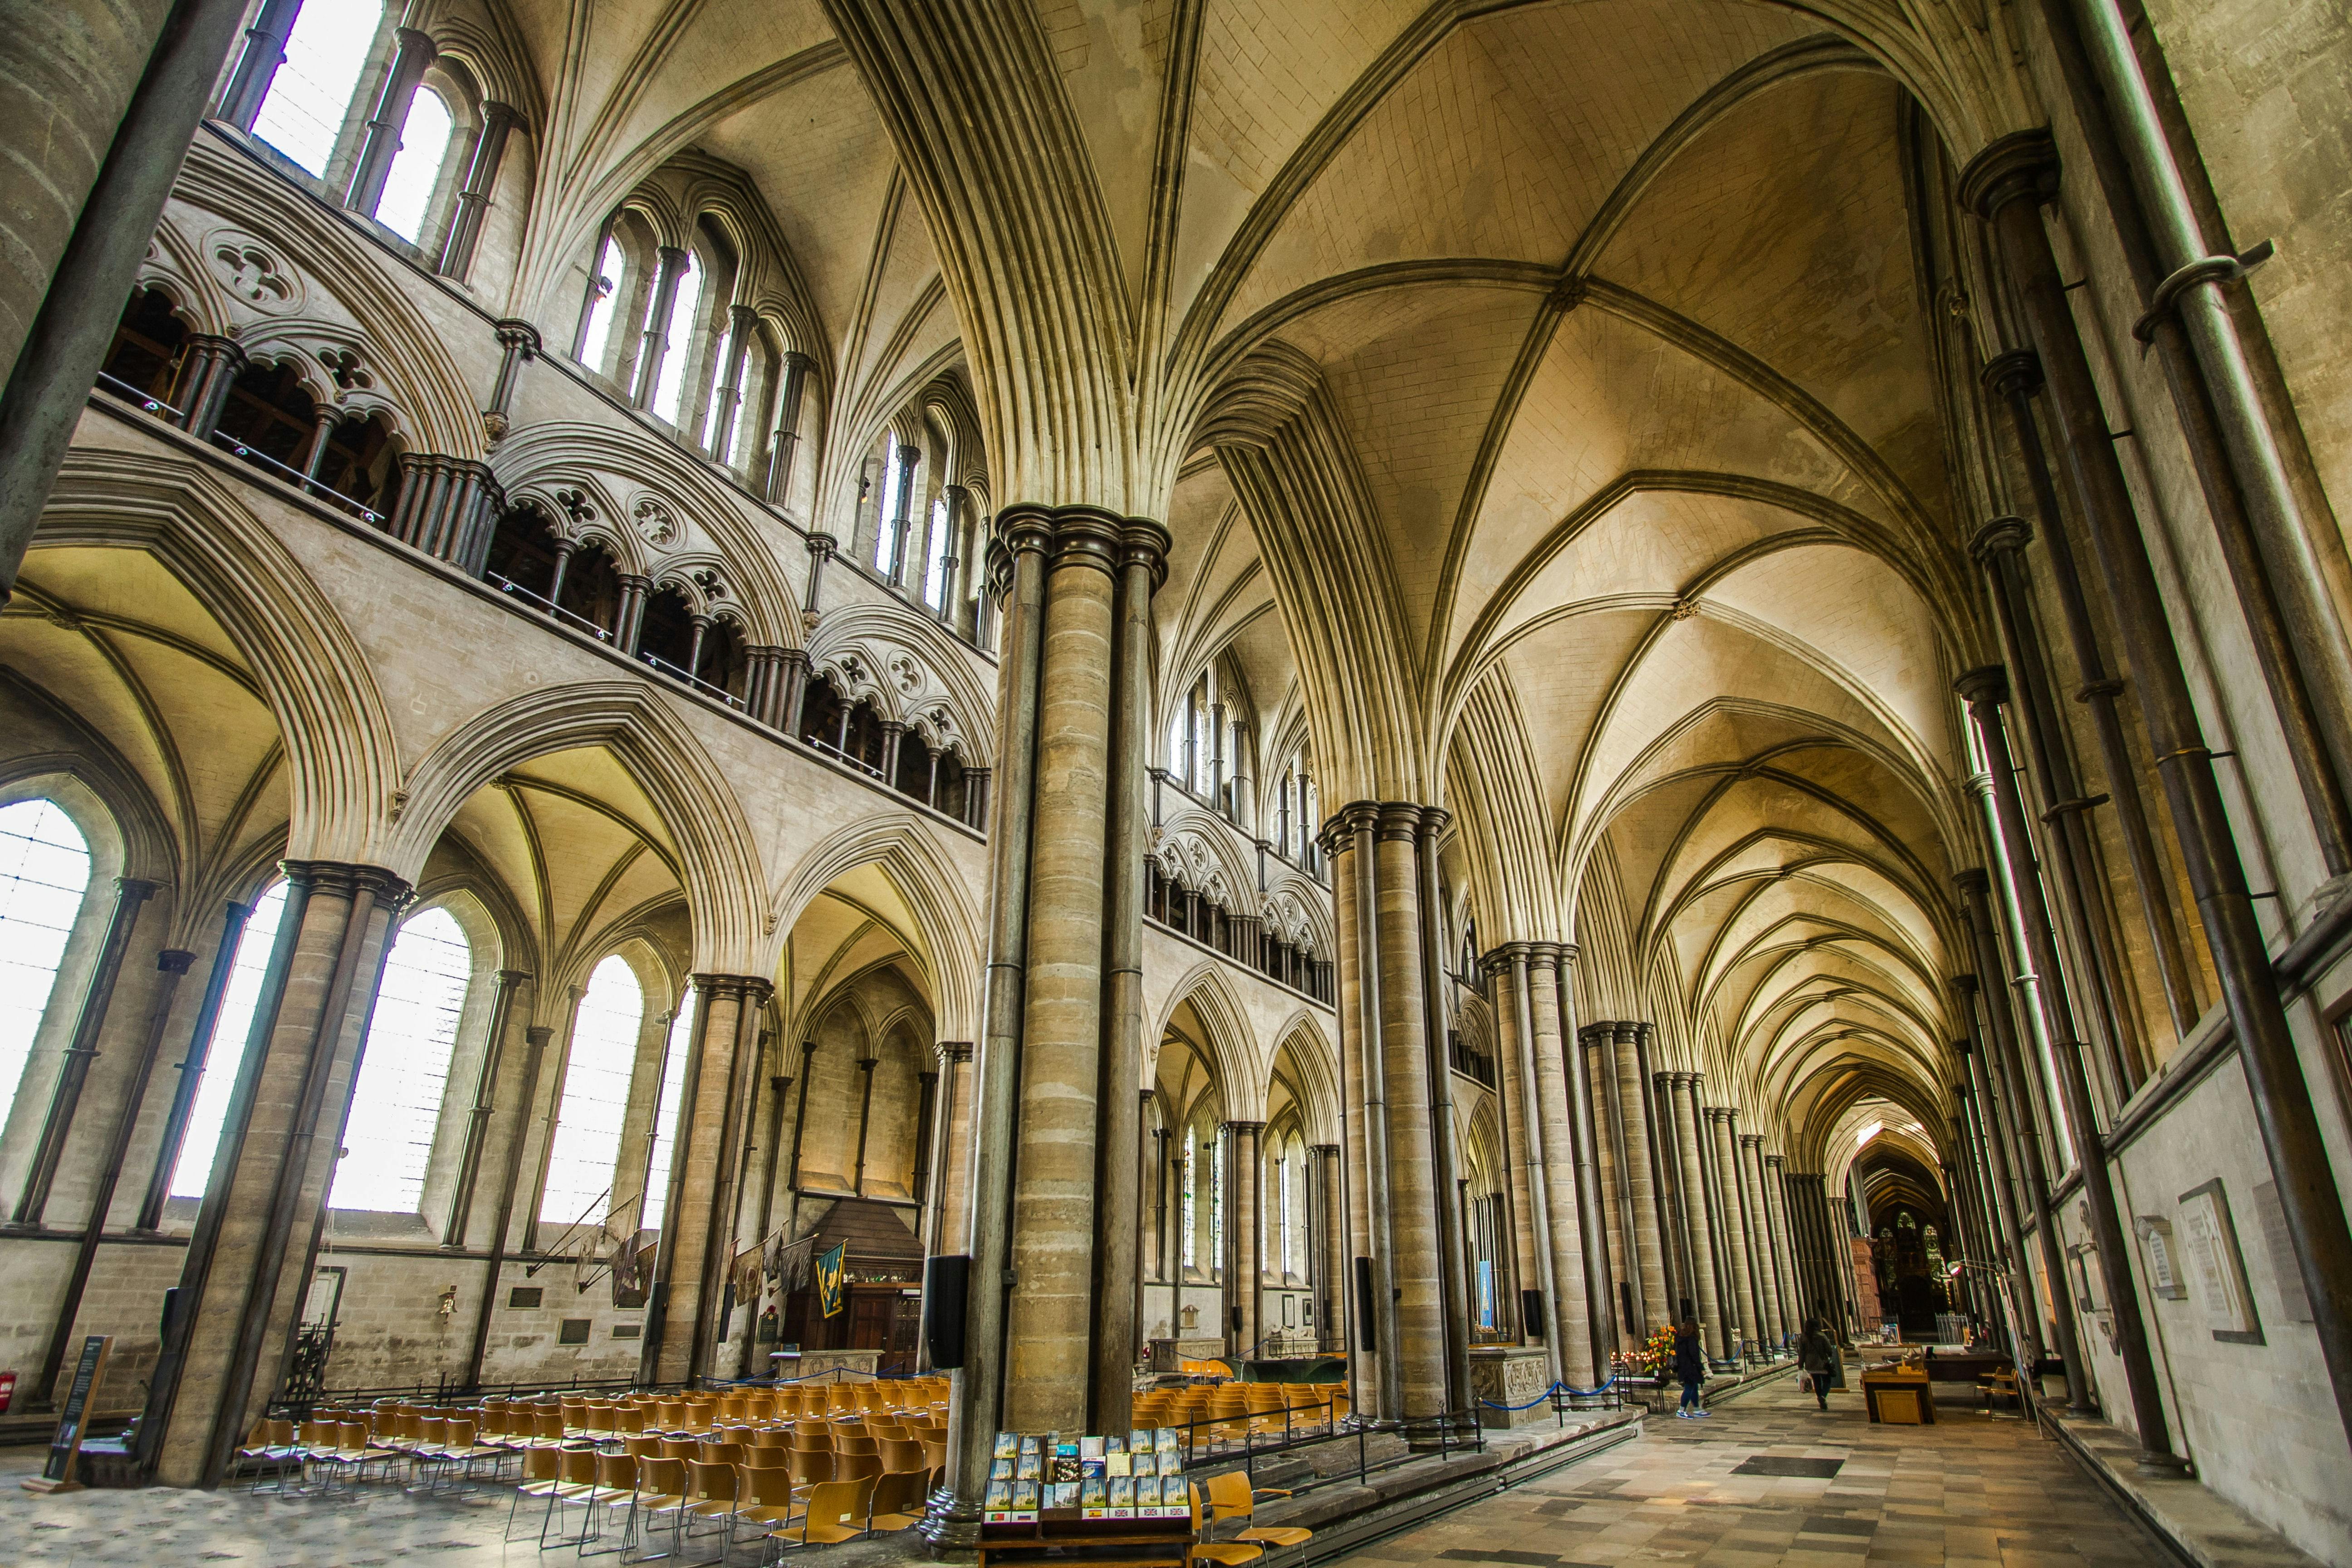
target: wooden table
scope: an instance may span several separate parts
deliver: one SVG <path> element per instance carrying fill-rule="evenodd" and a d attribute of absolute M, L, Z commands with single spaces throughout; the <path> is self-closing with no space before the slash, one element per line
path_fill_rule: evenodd
<path fill-rule="evenodd" d="M 1891 1372 L 1866 1372 L 1859 1379 L 1871 1422 L 1885 1424 L 1891 1418 L 1881 1410 L 1882 1396 L 1897 1396 L 1888 1401 L 1891 1406 L 1897 1399 L 1908 1403 L 1916 1412 L 1916 1422 L 1894 1419 L 1894 1424 L 1934 1425 L 1936 1419 L 1930 1382 L 1924 1370 L 1903 1369 Z"/>
<path fill-rule="evenodd" d="M 984 1523 L 977 1552 L 977 1568 L 987 1568 L 992 1558 L 1034 1552 L 1029 1561 L 1106 1563 L 1144 1568 L 1149 1565 L 1192 1568 L 1194 1540 L 1189 1519 L 1041 1519 L 1035 1522 Z M 1058 1554 L 1049 1559 L 1041 1558 L 1048 1548 Z"/>

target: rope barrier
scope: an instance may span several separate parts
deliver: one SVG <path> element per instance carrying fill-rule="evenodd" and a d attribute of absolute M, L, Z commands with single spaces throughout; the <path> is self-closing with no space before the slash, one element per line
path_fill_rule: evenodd
<path fill-rule="evenodd" d="M 1617 1381 L 1618 1373 L 1613 1373 L 1599 1386 L 1589 1390 L 1576 1388 L 1558 1380 L 1533 1399 L 1518 1405 L 1482 1399 L 1479 1403 L 1490 1408 L 1515 1412 L 1533 1407 L 1552 1398 L 1555 1394 L 1563 1394 L 1570 1397 L 1595 1397 L 1607 1392 Z"/>

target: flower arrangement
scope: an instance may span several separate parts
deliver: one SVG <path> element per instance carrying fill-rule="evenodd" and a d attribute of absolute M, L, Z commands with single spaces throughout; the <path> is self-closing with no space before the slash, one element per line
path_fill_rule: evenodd
<path fill-rule="evenodd" d="M 1665 1324 L 1655 1329 L 1643 1348 L 1634 1354 L 1636 1362 L 1650 1373 L 1663 1380 L 1672 1375 L 1675 1360 L 1675 1331 L 1673 1325 Z"/>

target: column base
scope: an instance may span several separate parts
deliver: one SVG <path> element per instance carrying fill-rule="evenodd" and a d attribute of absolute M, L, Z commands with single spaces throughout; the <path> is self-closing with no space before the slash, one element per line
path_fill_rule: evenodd
<path fill-rule="evenodd" d="M 943 1485 L 928 1499 L 926 1518 L 914 1530 L 929 1545 L 935 1557 L 975 1552 L 981 1542 L 982 1518 L 981 1512 L 958 1512 L 953 1492 Z"/>

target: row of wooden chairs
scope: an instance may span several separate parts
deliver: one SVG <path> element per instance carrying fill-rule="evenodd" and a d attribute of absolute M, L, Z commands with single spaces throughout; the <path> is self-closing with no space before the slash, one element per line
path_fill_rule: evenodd
<path fill-rule="evenodd" d="M 845 1479 L 803 1481 L 792 1468 L 745 1460 L 606 1452 L 587 1448 L 533 1451 L 511 1507 L 506 1537 L 512 1539 L 524 1499 L 544 1500 L 538 1538 L 540 1549 L 571 1545 L 585 1556 L 612 1551 L 644 1558 L 655 1532 L 667 1530 L 670 1552 L 653 1555 L 681 1555 L 694 1535 L 725 1533 L 721 1560 L 746 1538 L 765 1541 L 772 1555 L 789 1546 L 840 1543 L 864 1534 L 900 1531 L 920 1521 L 937 1470 L 873 1471 Z M 617 1545 L 598 1545 L 611 1533 L 616 1514 L 620 1516 Z"/>
<path fill-rule="evenodd" d="M 1136 1395 L 1132 1420 L 1136 1428 L 1185 1428 L 1188 1447 L 1198 1452 L 1271 1438 L 1306 1436 L 1336 1429 L 1349 1409 L 1344 1385 L 1334 1384 L 1233 1383 L 1146 1392 Z"/>

